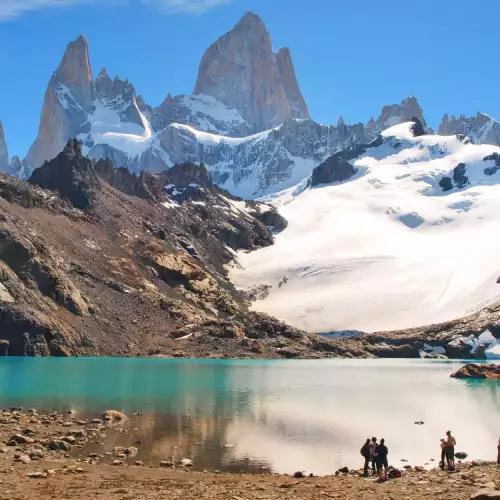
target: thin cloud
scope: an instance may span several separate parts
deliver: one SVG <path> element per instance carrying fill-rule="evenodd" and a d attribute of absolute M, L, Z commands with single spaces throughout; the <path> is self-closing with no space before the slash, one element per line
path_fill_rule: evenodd
<path fill-rule="evenodd" d="M 0 21 L 10 20 L 26 12 L 39 10 L 47 8 L 67 8 L 76 6 L 82 4 L 94 3 L 97 0 L 0 0 Z"/>
<path fill-rule="evenodd" d="M 234 0 L 140 0 L 145 4 L 155 7 L 168 14 L 182 13 L 201 14 L 222 5 L 231 3 Z"/>

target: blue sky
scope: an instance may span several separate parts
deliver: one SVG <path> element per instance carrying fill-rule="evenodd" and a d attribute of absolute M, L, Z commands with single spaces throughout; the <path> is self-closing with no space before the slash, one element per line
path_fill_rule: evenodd
<path fill-rule="evenodd" d="M 499 85 L 500 65 L 500 44 L 498 40 L 498 22 L 500 7 L 498 0 L 483 0 L 473 3 L 463 0 L 422 0 L 415 2 L 403 0 L 16 0 L 0 0 L 0 118 L 3 122 L 10 153 L 24 156 L 36 135 L 43 97 L 49 78 L 58 65 L 68 42 L 83 34 L 89 39 L 94 75 L 104 66 L 111 75 L 129 79 L 149 104 L 157 105 L 169 94 L 192 93 L 200 59 L 206 48 L 219 36 L 229 30 L 246 11 L 251 10 L 263 18 L 271 34 L 276 50 L 283 46 L 290 47 L 300 84 L 314 120 L 335 124 L 341 114 L 347 123 L 368 120 L 371 115 L 379 115 L 382 105 L 398 102 L 410 94 L 418 96 L 428 122 L 435 127 L 444 113 L 473 115 L 478 109 L 500 119 Z"/>

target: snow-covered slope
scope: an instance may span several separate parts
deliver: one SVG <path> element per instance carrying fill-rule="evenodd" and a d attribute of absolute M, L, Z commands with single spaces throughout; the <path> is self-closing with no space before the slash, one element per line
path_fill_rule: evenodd
<path fill-rule="evenodd" d="M 161 164 L 160 158 L 165 157 L 172 163 L 181 163 L 186 161 L 202 163 L 208 168 L 217 184 L 238 196 L 250 199 L 291 187 L 310 174 L 312 169 L 337 150 L 362 142 L 368 142 L 363 125 L 323 126 L 311 120 L 300 120 L 292 119 L 273 129 L 242 138 L 225 137 L 200 131 L 186 125 L 172 124 L 158 134 L 154 148 L 146 153 L 139 163 L 139 170 L 160 171 L 170 164 Z M 155 163 L 150 160 L 153 156 L 158 159 Z"/>
<path fill-rule="evenodd" d="M 240 137 L 250 135 L 251 131 L 251 127 L 241 116 L 236 109 L 230 108 L 210 96 L 200 94 L 196 95 L 182 95 L 173 97 L 169 94 L 161 105 L 153 110 L 153 126 L 155 130 L 160 131 L 170 124 L 175 123 L 186 124 L 198 130 L 216 134 Z"/>
<path fill-rule="evenodd" d="M 267 299 L 254 303 L 254 308 L 274 315 L 296 326 L 319 332 L 350 330 L 370 331 L 405 328 L 453 319 L 496 298 L 500 293 L 500 286 L 496 282 L 500 272 L 500 234 L 497 229 L 500 192 L 499 147 L 474 144 L 453 136 L 428 135 L 413 137 L 410 122 L 385 130 L 382 145 L 368 149 L 361 157 L 349 161 L 358 170 L 354 177 L 345 182 L 304 189 L 293 188 L 267 199 L 280 207 L 280 212 L 289 222 L 288 228 L 276 237 L 276 245 L 253 253 L 240 255 L 241 268 L 232 269 L 232 279 L 240 288 L 263 284 L 273 285 Z"/>

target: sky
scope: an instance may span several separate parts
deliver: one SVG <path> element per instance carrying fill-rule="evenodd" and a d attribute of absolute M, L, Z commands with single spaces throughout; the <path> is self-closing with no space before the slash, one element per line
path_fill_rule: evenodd
<path fill-rule="evenodd" d="M 499 83 L 500 69 L 500 45 L 498 37 L 499 0 L 483 0 L 473 3 L 467 0 L 422 0 L 415 2 L 395 0 L 16 0 L 0 0 L 0 119 L 3 123 L 10 154 L 24 157 L 37 132 L 43 98 L 49 79 L 59 64 L 67 44 L 83 33 L 89 41 L 91 61 L 95 77 L 103 66 L 110 75 L 129 79 L 148 104 L 156 107 L 169 93 L 173 95 L 191 93 L 195 84 L 199 61 L 210 44 L 227 31 L 249 10 L 261 16 L 268 28 L 276 50 L 283 46 L 290 47 L 299 82 L 313 119 L 326 124 L 335 124 L 341 115 L 346 123 L 365 122 L 372 116 L 378 116 L 383 105 L 397 103 L 409 95 L 417 96 L 430 125 L 437 127 L 444 113 L 473 115 L 480 110 L 500 119 Z"/>

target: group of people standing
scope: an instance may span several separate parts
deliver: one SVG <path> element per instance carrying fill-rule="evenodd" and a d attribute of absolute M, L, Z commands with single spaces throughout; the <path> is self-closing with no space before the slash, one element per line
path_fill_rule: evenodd
<path fill-rule="evenodd" d="M 373 476 L 378 475 L 380 479 L 387 479 L 388 469 L 388 449 L 383 438 L 378 444 L 376 436 L 367 439 L 360 452 L 364 459 L 364 477 L 368 477 L 370 468 L 371 468 Z M 455 451 L 456 441 L 451 432 L 447 430 L 446 437 L 440 440 L 441 452 L 440 466 L 443 471 L 446 465 L 449 471 L 455 470 Z M 500 467 L 500 440 L 499 438 L 497 448 L 498 452 L 497 463 Z M 459 458 L 462 458 L 459 453 Z"/>
<path fill-rule="evenodd" d="M 377 475 L 382 479 L 387 479 L 388 463 L 388 449 L 385 444 L 385 440 L 381 438 L 380 443 L 377 443 L 377 438 L 372 436 L 371 440 L 368 438 L 360 451 L 365 460 L 364 465 L 364 476 L 369 477 L 369 469 L 371 465 L 373 475 Z"/>

